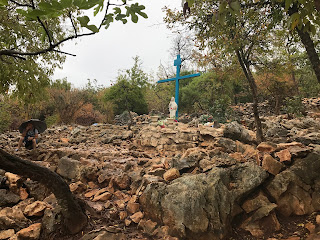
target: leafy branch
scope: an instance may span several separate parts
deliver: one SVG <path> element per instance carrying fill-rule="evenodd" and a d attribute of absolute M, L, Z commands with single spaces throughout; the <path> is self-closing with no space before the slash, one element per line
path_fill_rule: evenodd
<path fill-rule="evenodd" d="M 18 50 L 14 48 L 0 49 L 0 56 L 8 56 L 23 59 L 27 59 L 23 56 L 35 56 L 54 51 L 59 53 L 73 55 L 59 50 L 60 45 L 65 42 L 74 39 L 97 34 L 103 26 L 106 30 L 113 21 L 122 21 L 124 25 L 128 22 L 127 18 L 131 18 L 131 22 L 138 23 L 138 15 L 144 18 L 148 17 L 143 11 L 146 7 L 137 3 L 129 5 L 126 0 L 66 0 L 41 1 L 31 0 L 29 4 L 19 2 L 15 0 L 0 0 L 0 9 L 7 9 L 7 11 L 14 11 L 18 16 L 23 18 L 27 21 L 34 21 L 39 23 L 39 28 L 38 33 L 43 40 L 47 38 L 48 46 L 40 49 L 31 51 L 32 50 L 22 49 Z M 60 40 L 55 40 L 54 35 L 55 33 L 46 22 L 46 20 L 53 19 L 58 19 L 63 22 L 65 18 L 70 19 L 73 32 L 71 35 L 60 38 Z M 90 18 L 85 14 L 85 10 L 94 9 L 94 17 L 100 12 L 104 11 L 103 18 L 97 26 L 94 24 L 90 24 Z M 81 29 L 88 29 L 90 32 L 79 34 L 78 31 L 79 27 Z M 109 9 L 111 5 L 114 9 Z M 104 6 L 106 2 L 106 8 Z"/>

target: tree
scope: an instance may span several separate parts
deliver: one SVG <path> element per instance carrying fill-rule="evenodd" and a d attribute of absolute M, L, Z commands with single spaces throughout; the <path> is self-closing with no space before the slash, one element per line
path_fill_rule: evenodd
<path fill-rule="evenodd" d="M 231 64 L 235 56 L 248 82 L 250 88 L 253 101 L 253 107 L 257 137 L 257 141 L 260 142 L 264 139 L 262 131 L 262 127 L 258 109 L 258 92 L 256 83 L 252 69 L 253 66 L 258 60 L 257 56 L 268 50 L 268 45 L 270 38 L 269 34 L 272 23 L 271 19 L 263 17 L 262 10 L 258 11 L 254 8 L 244 9 L 242 14 L 236 14 L 236 11 L 231 11 L 225 12 L 223 16 L 219 11 L 229 4 L 224 1 L 200 1 L 196 1 L 188 19 L 185 19 L 181 12 L 174 12 L 169 9 L 167 11 L 166 21 L 170 27 L 177 23 L 184 25 L 195 32 L 199 44 L 202 49 L 207 48 L 221 52 L 221 57 L 228 59 Z M 236 1 L 234 8 L 240 7 Z M 217 18 L 222 18 L 221 22 Z"/>
<path fill-rule="evenodd" d="M 125 111 L 133 111 L 139 114 L 147 113 L 148 110 L 147 105 L 145 98 L 145 93 L 148 86 L 148 78 L 141 68 L 141 63 L 139 57 L 133 57 L 134 63 L 132 68 L 126 70 L 119 74 L 117 78 L 117 83 L 110 87 L 105 96 L 106 101 L 112 101 L 114 105 L 114 114 L 120 114 Z"/>
<path fill-rule="evenodd" d="M 49 76 L 53 70 L 63 59 L 60 54 L 70 54 L 63 52 L 60 48 L 64 42 L 81 37 L 92 35 L 98 33 L 102 27 L 108 28 L 113 21 L 121 21 L 125 24 L 129 18 L 136 23 L 139 15 L 147 19 L 147 15 L 143 11 L 145 7 L 137 3 L 129 4 L 124 0 L 59 0 L 46 1 L 34 0 L 27 1 L 5 0 L 0 0 L 0 28 L 3 33 L 0 37 L 0 93 L 5 94 L 12 88 L 27 99 L 32 97 L 31 93 L 41 94 L 40 87 L 49 84 Z M 62 209 L 62 213 L 67 227 L 71 233 L 78 233 L 87 223 L 87 218 L 70 191 L 68 186 L 60 176 L 47 169 L 9 154 L 0 149 L 0 168 L 10 172 L 29 177 L 46 185 L 55 195 Z M 95 16 L 102 11 L 102 18 L 99 25 L 90 24 L 90 19 L 85 13 L 93 9 Z M 79 33 L 86 28 L 87 32 Z M 70 27 L 65 27 L 68 22 Z"/>
<path fill-rule="evenodd" d="M 213 18 L 211 17 L 218 19 L 223 22 L 228 14 L 242 14 L 245 9 L 254 8 L 266 17 L 272 17 L 274 23 L 286 23 L 291 32 L 296 31 L 307 52 L 310 61 L 319 83 L 320 83 L 320 60 L 315 47 L 316 43 L 311 37 L 317 35 L 317 30 L 320 24 L 319 14 L 320 8 L 320 2 L 317 0 L 298 0 L 260 1 L 253 2 L 248 0 L 244 1 L 233 0 L 229 1 L 219 0 L 215 2 L 219 5 L 219 9 L 215 12 L 214 16 L 211 14 L 206 17 Z M 192 6 L 196 3 L 195 5 L 199 3 L 201 4 L 207 0 L 185 0 L 188 2 L 188 6 Z M 261 12 L 261 10 L 266 10 L 268 11 Z"/>
<path fill-rule="evenodd" d="M 113 21 L 120 21 L 125 24 L 130 17 L 133 22 L 138 22 L 138 15 L 147 18 L 147 15 L 143 11 L 145 7 L 136 3 L 128 4 L 127 1 L 117 0 L 59 0 L 48 1 L 36 0 L 25 1 L 7 0 L 0 0 L 0 27 L 1 31 L 0 42 L 0 93 L 6 92 L 11 88 L 26 100 L 37 97 L 29 93 L 37 93 L 41 94 L 41 90 L 50 83 L 49 77 L 53 72 L 56 67 L 61 67 L 66 54 L 75 56 L 61 50 L 61 46 L 67 41 L 74 39 L 96 34 L 103 28 L 108 28 Z M 102 17 L 98 26 L 91 23 L 87 13 L 93 11 L 96 18 Z"/>

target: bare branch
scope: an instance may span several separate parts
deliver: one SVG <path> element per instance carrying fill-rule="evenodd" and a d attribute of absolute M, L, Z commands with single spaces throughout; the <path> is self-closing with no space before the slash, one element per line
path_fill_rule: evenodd
<path fill-rule="evenodd" d="M 12 0 L 8 0 L 11 2 L 17 5 L 17 6 L 24 7 L 31 7 L 33 6 L 25 3 L 20 3 L 16 1 Z"/>
<path fill-rule="evenodd" d="M 74 22 L 72 18 L 71 12 L 68 13 L 68 14 L 72 24 L 75 34 L 76 37 L 77 35 L 77 30 L 75 26 Z"/>
<path fill-rule="evenodd" d="M 48 48 L 33 52 L 21 52 L 13 50 L 0 50 L 0 56 L 5 55 L 14 57 L 23 56 L 34 56 L 38 55 L 52 51 L 57 47 L 63 43 L 63 42 L 80 37 L 93 35 L 97 33 L 95 32 L 90 32 L 92 33 L 88 33 L 75 36 L 76 35 L 70 36 L 68 37 L 54 44 L 53 44 L 49 47 Z"/>
<path fill-rule="evenodd" d="M 58 50 L 54 50 L 52 51 L 56 52 L 68 55 L 76 57 L 75 56 L 77 55 L 69 53 Z"/>

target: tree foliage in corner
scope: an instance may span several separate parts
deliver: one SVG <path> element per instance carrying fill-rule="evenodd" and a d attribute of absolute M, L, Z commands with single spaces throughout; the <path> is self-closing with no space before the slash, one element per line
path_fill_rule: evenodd
<path fill-rule="evenodd" d="M 143 11 L 145 7 L 136 3 L 129 4 L 126 0 L 54 0 L 50 1 L 42 0 L 33 0 L 29 1 L 19 0 L 0 0 L 0 93 L 5 93 L 14 86 L 14 90 L 23 100 L 36 98 L 30 94 L 40 93 L 43 87 L 49 85 L 49 77 L 55 68 L 60 66 L 64 59 L 65 54 L 72 54 L 62 51 L 61 47 L 64 42 L 81 37 L 97 34 L 102 28 L 108 28 L 113 21 L 120 21 L 126 24 L 129 18 L 136 23 L 139 16 L 147 19 L 147 15 Z M 93 11 L 95 19 L 100 19 L 98 26 L 93 23 L 87 14 Z"/>

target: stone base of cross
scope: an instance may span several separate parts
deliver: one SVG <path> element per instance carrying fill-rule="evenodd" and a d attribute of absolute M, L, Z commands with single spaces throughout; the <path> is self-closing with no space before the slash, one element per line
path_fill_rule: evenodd
<path fill-rule="evenodd" d="M 179 101 L 179 80 L 184 79 L 200 76 L 200 73 L 192 74 L 190 75 L 180 76 L 180 74 L 181 60 L 180 55 L 177 55 L 177 59 L 175 60 L 174 61 L 174 66 L 176 66 L 176 77 L 174 78 L 167 79 L 158 81 L 157 83 L 169 82 L 170 81 L 175 81 L 175 101 L 178 106 L 178 108 L 176 112 L 176 119 L 178 119 Z"/>

